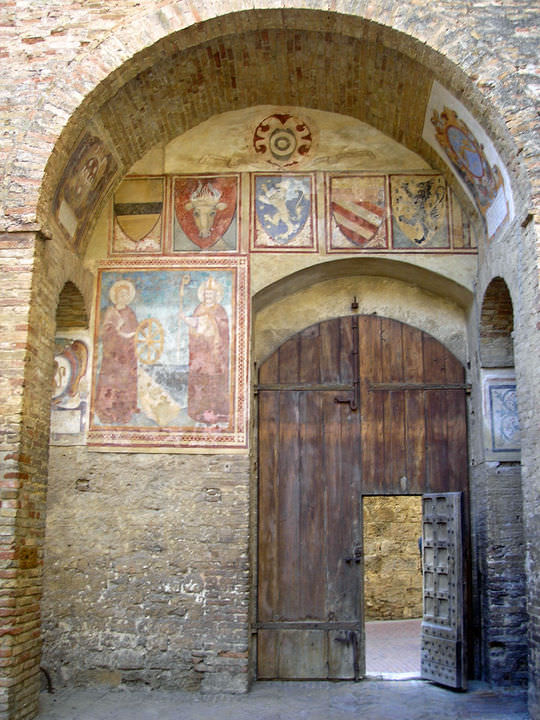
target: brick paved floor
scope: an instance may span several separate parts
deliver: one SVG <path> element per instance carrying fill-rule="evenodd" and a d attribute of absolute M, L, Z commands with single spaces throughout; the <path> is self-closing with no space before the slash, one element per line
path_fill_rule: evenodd
<path fill-rule="evenodd" d="M 365 626 L 366 640 L 366 675 L 392 675 L 407 674 L 419 677 L 420 671 L 420 645 L 421 619 L 411 619 L 413 620 L 379 621 L 366 622 Z"/>

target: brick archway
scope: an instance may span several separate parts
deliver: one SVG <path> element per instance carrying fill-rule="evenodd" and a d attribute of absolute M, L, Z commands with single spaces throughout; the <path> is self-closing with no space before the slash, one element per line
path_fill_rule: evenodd
<path fill-rule="evenodd" d="M 0 386 L 11 399 L 4 451 L 3 500 L 16 503 L 7 545 L 7 579 L 14 577 L 14 610 L 6 622 L 4 650 L 23 649 L 8 669 L 7 691 L 2 694 L 4 717 L 29 717 L 35 707 L 36 662 L 39 652 L 38 607 L 25 602 L 27 586 L 38 597 L 46 471 L 47 427 L 43 420 L 49 400 L 43 388 L 48 387 L 56 297 L 64 281 L 66 259 L 80 273 L 74 252 L 50 224 L 51 203 L 63 171 L 85 127 L 103 134 L 119 166 L 110 187 L 153 143 L 162 142 L 217 112 L 255 102 L 264 95 L 271 100 L 299 97 L 304 104 L 327 109 L 329 79 L 333 73 L 347 77 L 339 63 L 345 52 L 357 71 L 362 53 L 374 48 L 371 60 L 379 75 L 354 96 L 357 104 L 348 111 L 367 120 L 437 164 L 420 139 L 422 112 L 406 101 L 399 66 L 440 80 L 462 100 L 489 131 L 513 173 L 519 222 L 529 214 L 528 161 L 515 158 L 529 158 L 533 134 L 532 105 L 499 46 L 486 15 L 469 15 L 466 1 L 453 7 L 462 29 L 452 36 L 439 29 L 447 26 L 443 11 L 430 17 L 410 1 L 385 11 L 377 5 L 352 16 L 320 1 L 316 10 L 259 8 L 247 11 L 225 6 L 218 18 L 206 7 L 182 14 L 177 3 L 160 2 L 160 9 L 126 12 L 120 24 L 99 21 L 100 5 L 93 16 L 77 18 L 85 28 L 92 19 L 97 23 L 95 40 L 88 45 L 85 34 L 66 18 L 75 39 L 72 49 L 56 56 L 56 65 L 44 65 L 39 83 L 30 71 L 21 85 L 16 77 L 11 92 L 28 91 L 28 103 L 21 103 L 12 134 L 5 139 L 6 175 L 2 196 L 4 213 L 2 246 L 9 264 L 11 247 L 21 251 L 25 267 L 16 271 L 22 297 L 12 304 L 18 311 L 6 320 L 6 330 L 18 343 L 9 376 Z M 220 69 L 228 64 L 227 44 L 235 39 L 249 42 L 255 57 L 250 74 L 255 73 L 256 85 L 243 84 L 241 95 L 220 94 L 219 77 L 233 77 Z M 259 60 L 273 56 L 271 38 L 278 38 L 289 60 L 303 56 L 305 63 L 285 65 L 288 86 L 277 95 L 272 83 L 260 83 Z M 153 85 L 153 70 L 159 65 L 164 77 L 190 55 L 202 64 L 180 78 L 182 102 L 172 111 L 161 86 Z M 473 53 L 465 41 L 477 25 L 485 35 L 484 45 Z M 537 273 L 537 258 L 530 226 L 526 247 L 530 273 Z M 518 223 L 503 239 L 516 247 L 522 242 Z M 144 123 L 146 101 L 153 117 L 166 118 L 166 122 L 149 127 Z M 515 30 L 506 47 L 519 54 L 521 38 Z M 24 37 L 19 61 L 23 63 L 35 39 Z M 21 546 L 38 547 L 37 555 L 21 553 Z M 122 118 L 125 100 L 131 103 L 129 118 Z M 193 91 L 200 73 L 201 96 Z M 117 1 L 118 10 L 126 9 L 128 2 Z M 29 556 L 34 565 L 18 561 Z M 406 131 L 408 123 L 415 125 L 415 132 Z M 511 132 L 504 127 L 504 119 L 513 127 Z M 172 73 L 172 87 L 180 79 Z M 416 98 L 414 86 L 407 97 Z M 385 110 L 385 97 L 393 102 Z M 46 236 L 33 235 L 42 228 Z M 95 205 L 105 200 L 105 191 Z"/>

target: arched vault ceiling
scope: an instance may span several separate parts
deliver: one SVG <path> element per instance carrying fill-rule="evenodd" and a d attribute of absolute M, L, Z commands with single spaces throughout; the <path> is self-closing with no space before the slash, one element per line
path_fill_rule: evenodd
<path fill-rule="evenodd" d="M 467 90 L 467 102 L 472 111 L 481 109 L 481 97 L 461 70 L 442 55 L 412 37 L 362 18 L 318 11 L 282 9 L 234 13 L 190 27 L 166 37 L 134 55 L 110 73 L 83 100 L 68 122 L 47 165 L 38 208 L 38 219 L 47 226 L 52 198 L 64 168 L 82 132 L 89 127 L 106 139 L 119 164 L 117 180 L 151 147 L 168 141 L 215 114 L 260 104 L 303 106 L 350 115 L 370 124 L 422 156 L 433 166 L 446 170 L 432 151 L 421 139 L 425 108 L 432 81 L 435 77 L 460 97 Z M 452 177 L 448 177 L 459 195 L 463 195 Z"/>
<path fill-rule="evenodd" d="M 230 110 L 262 104 L 303 106 L 350 115 L 370 124 L 415 151 L 422 151 L 420 139 L 432 78 L 420 64 L 395 50 L 370 41 L 329 33 L 271 29 L 222 37 L 183 51 L 177 51 L 132 79 L 96 114 L 95 119 L 108 133 L 124 167 L 128 167 L 153 145 L 169 140 L 211 116 Z"/>

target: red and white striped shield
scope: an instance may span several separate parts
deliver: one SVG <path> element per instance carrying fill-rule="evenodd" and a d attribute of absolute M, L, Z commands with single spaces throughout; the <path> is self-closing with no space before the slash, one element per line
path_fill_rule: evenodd
<path fill-rule="evenodd" d="M 386 215 L 384 185 L 380 183 L 380 179 L 372 177 L 350 177 L 346 178 L 332 178 L 330 207 L 332 215 L 340 231 L 357 247 L 367 247 L 372 245 L 372 241 L 378 234 Z"/>

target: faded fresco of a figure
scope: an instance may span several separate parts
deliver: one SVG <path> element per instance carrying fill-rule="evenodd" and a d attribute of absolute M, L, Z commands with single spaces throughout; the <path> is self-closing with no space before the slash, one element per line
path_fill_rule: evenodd
<path fill-rule="evenodd" d="M 102 344 L 102 356 L 96 391 L 95 409 L 102 424 L 127 424 L 137 411 L 137 360 L 135 338 L 138 323 L 135 313 L 129 306 L 135 296 L 135 287 L 129 280 L 119 280 L 110 287 L 109 296 L 112 304 L 105 311 L 100 331 L 100 337 Z"/>
<path fill-rule="evenodd" d="M 199 304 L 191 316 L 180 315 L 189 328 L 188 414 L 194 420 L 208 424 L 228 423 L 230 413 L 229 384 L 229 321 L 226 311 L 220 303 L 223 296 L 223 289 L 220 283 L 210 277 L 201 284 L 198 290 Z"/>

